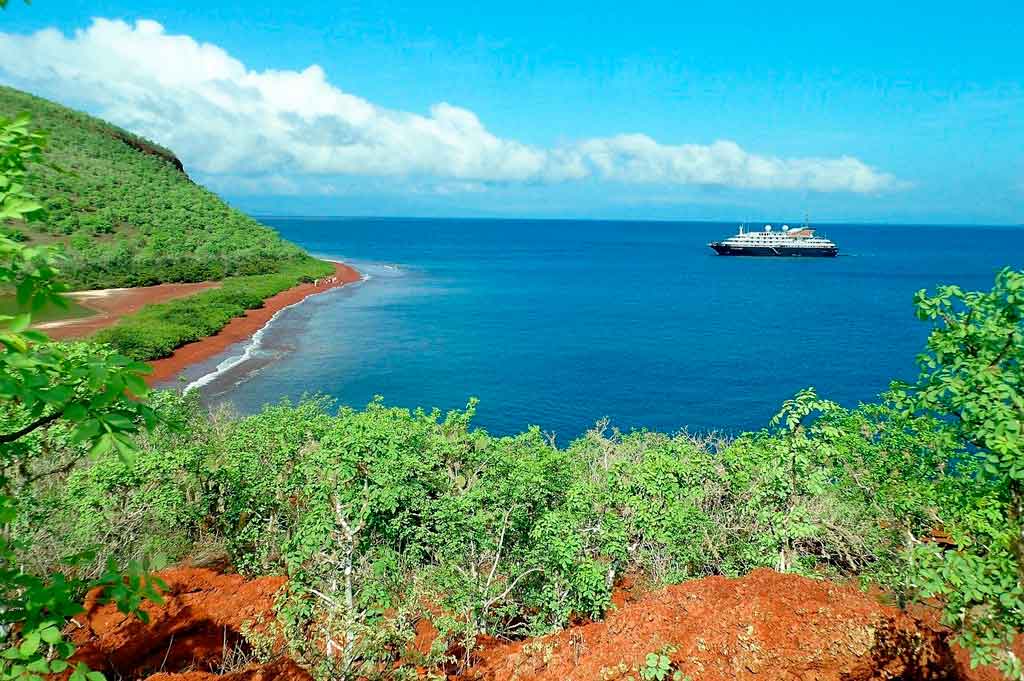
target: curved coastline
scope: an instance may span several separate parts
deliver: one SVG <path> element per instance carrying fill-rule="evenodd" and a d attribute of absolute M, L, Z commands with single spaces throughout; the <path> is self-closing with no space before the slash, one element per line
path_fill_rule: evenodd
<path fill-rule="evenodd" d="M 149 362 L 153 370 L 145 379 L 151 385 L 166 382 L 176 377 L 189 366 L 209 359 L 223 352 L 233 345 L 248 339 L 257 340 L 263 329 L 283 310 L 298 304 L 307 298 L 363 279 L 363 275 L 351 266 L 340 262 L 333 262 L 335 282 L 316 286 L 311 283 L 300 284 L 266 299 L 262 307 L 247 311 L 244 316 L 233 319 L 215 335 L 187 344 L 179 348 L 169 357 Z M 251 345 L 237 361 L 232 361 L 231 366 L 238 365 L 251 351 Z M 204 376 L 188 386 L 195 387 L 203 384 Z M 217 373 L 230 367 L 218 368 Z"/>

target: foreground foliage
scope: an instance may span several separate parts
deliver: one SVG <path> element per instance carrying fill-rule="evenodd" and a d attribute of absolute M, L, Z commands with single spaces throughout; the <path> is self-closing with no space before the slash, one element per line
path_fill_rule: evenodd
<path fill-rule="evenodd" d="M 1024 630 L 1024 272 L 1004 270 L 998 276 L 991 292 L 965 292 L 955 286 L 942 286 L 932 297 L 921 291 L 917 300 L 919 318 L 935 322 L 925 353 L 919 357 L 922 375 L 916 386 L 898 385 L 899 398 L 909 411 L 939 416 L 959 449 L 954 460 L 960 484 L 953 490 L 956 513 L 947 513 L 943 519 L 956 545 L 956 550 L 942 551 L 933 546 L 920 546 L 913 556 L 919 567 L 915 577 L 924 596 L 938 596 L 945 604 L 944 622 L 960 631 L 963 644 L 975 652 L 975 662 L 996 663 L 1009 675 L 1016 678 L 1024 673 L 1021 660 L 1009 651 L 1016 634 Z"/>
<path fill-rule="evenodd" d="M 777 567 L 817 576 L 859 576 L 899 589 L 907 572 L 906 552 L 913 537 L 924 537 L 936 522 L 934 512 L 949 478 L 941 462 L 952 453 L 943 427 L 933 419 L 874 404 L 850 411 L 832 405 L 815 420 L 744 436 L 732 442 L 641 432 L 625 434 L 598 427 L 564 449 L 556 447 L 536 429 L 513 437 L 496 438 L 471 427 L 472 412 L 412 412 L 375 403 L 360 411 L 344 408 L 335 414 L 326 400 L 276 405 L 245 419 L 204 416 L 195 397 L 161 393 L 154 404 L 184 429 L 160 428 L 142 440 L 140 455 L 129 464 L 112 455 L 72 471 L 62 485 L 35 489 L 22 532 L 54 556 L 69 546 L 98 545 L 124 562 L 147 556 L 224 555 L 246 575 L 285 573 L 291 578 L 280 604 L 279 629 L 289 643 L 289 654 L 324 678 L 373 678 L 400 658 L 410 664 L 459 666 L 448 651 L 472 645 L 477 633 L 516 636 L 544 633 L 582 615 L 600 617 L 609 607 L 612 588 L 623 574 L 638 575 L 652 586 L 713 574 L 740 575 L 756 567 Z M 428 617 L 442 634 L 426 659 L 410 659 L 406 646 L 417 619 Z"/>
<path fill-rule="evenodd" d="M 86 556 L 80 545 L 59 556 L 51 556 L 42 570 L 25 571 L 23 557 L 36 550 L 24 535 L 12 529 L 24 521 L 26 489 L 60 475 L 39 441 L 58 442 L 69 467 L 89 454 L 98 458 L 115 451 L 123 462 L 136 451 L 132 436 L 142 423 L 152 428 L 158 417 L 143 401 L 128 398 L 128 390 L 141 399 L 148 391 L 140 374 L 148 368 L 127 358 L 94 348 L 63 346 L 49 342 L 44 335 L 27 330 L 34 310 L 63 302 L 55 278 L 58 255 L 46 248 L 28 248 L 11 238 L 11 232 L 0 225 L 0 288 L 14 289 L 24 314 L 0 316 L 0 457 L 0 679 L 42 679 L 46 674 L 66 672 L 74 649 L 61 632 L 70 617 L 83 611 L 79 599 L 85 589 L 103 587 L 104 600 L 113 600 L 124 613 L 135 612 L 144 597 L 160 598 L 139 562 L 122 569 L 112 560 L 90 578 L 61 571 L 58 560 L 72 567 Z M 24 184 L 30 163 L 39 162 L 46 137 L 31 129 L 29 117 L 0 120 L 0 210 L 5 220 L 41 217 L 43 209 Z M 103 679 L 80 663 L 69 674 L 74 681 Z"/>

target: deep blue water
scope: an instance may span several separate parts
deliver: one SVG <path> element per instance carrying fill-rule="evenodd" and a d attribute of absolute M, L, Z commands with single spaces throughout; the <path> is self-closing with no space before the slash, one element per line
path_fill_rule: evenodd
<path fill-rule="evenodd" d="M 835 259 L 728 258 L 716 256 L 705 243 L 735 233 L 736 224 L 708 223 L 407 219 L 278 219 L 263 219 L 314 254 L 346 260 L 370 276 L 364 283 L 318 296 L 282 313 L 263 335 L 252 360 L 227 371 L 203 388 L 207 401 L 230 401 L 242 412 L 252 412 L 268 401 L 322 392 L 360 407 L 379 394 L 391 405 L 462 408 L 470 396 L 481 398 L 476 423 L 497 434 L 509 434 L 536 423 L 565 443 L 605 416 L 622 429 L 741 431 L 765 426 L 782 401 L 806 385 L 847 406 L 871 400 L 895 377 L 913 378 L 915 355 L 922 349 L 928 327 L 913 316 L 913 292 L 940 283 L 956 283 L 968 288 L 989 288 L 998 267 L 1024 265 L 1024 229 L 905 226 L 829 226 L 818 230 L 838 243 L 842 255 Z"/>

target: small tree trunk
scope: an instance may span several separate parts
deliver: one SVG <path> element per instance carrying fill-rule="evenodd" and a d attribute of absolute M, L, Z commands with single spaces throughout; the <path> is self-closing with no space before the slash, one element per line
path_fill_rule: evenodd
<path fill-rule="evenodd" d="M 349 670 L 353 662 L 353 656 L 355 644 L 355 633 L 353 629 L 355 617 L 353 586 L 353 563 L 355 544 L 355 535 L 349 534 L 347 543 L 344 549 L 342 560 L 343 573 L 344 577 L 345 603 L 346 610 L 345 617 L 345 623 L 344 669 Z"/>
<path fill-rule="evenodd" d="M 1017 565 L 1018 579 L 1020 585 L 1024 587 L 1024 484 L 1019 480 L 1010 478 L 1009 484 L 1010 500 L 1008 514 L 1008 520 L 1013 533 L 1010 547 Z"/>

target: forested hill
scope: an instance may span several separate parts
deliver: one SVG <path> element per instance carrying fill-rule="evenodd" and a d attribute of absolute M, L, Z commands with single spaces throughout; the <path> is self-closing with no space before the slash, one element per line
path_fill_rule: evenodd
<path fill-rule="evenodd" d="M 173 152 L 101 120 L 17 90 L 0 86 L 0 117 L 10 118 L 25 111 L 33 117 L 33 126 L 45 130 L 48 136 L 47 160 L 56 168 L 36 166 L 30 176 L 29 188 L 36 196 L 45 197 L 46 220 L 16 227 L 32 243 L 63 243 L 69 257 L 63 273 L 76 289 L 148 285 L 162 282 L 199 281 L 237 275 L 271 273 L 309 258 L 300 248 L 281 239 L 276 232 L 224 203 L 219 197 L 191 181 Z"/>

